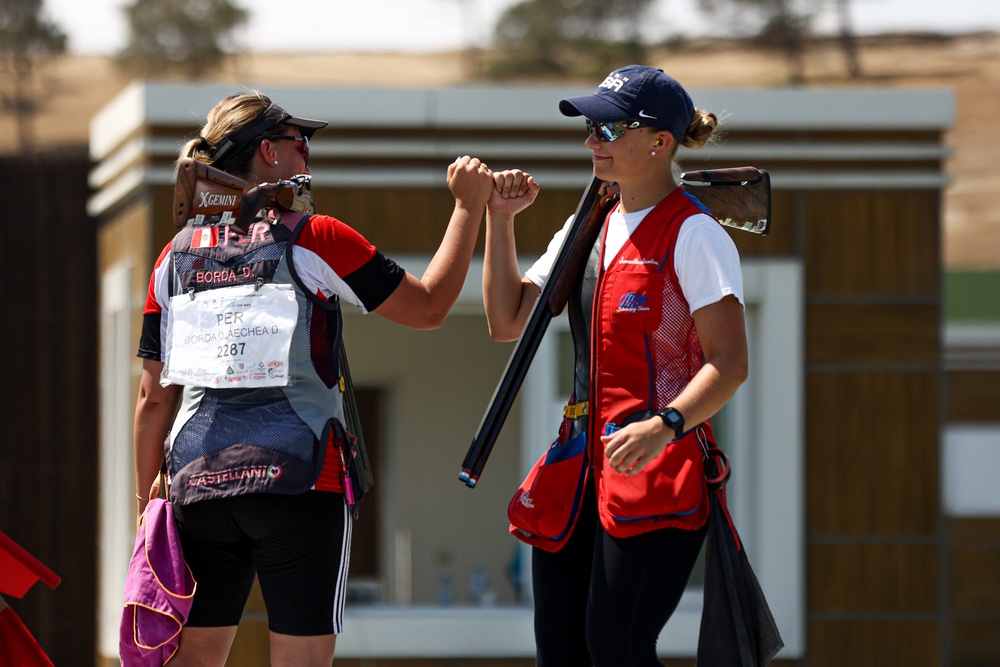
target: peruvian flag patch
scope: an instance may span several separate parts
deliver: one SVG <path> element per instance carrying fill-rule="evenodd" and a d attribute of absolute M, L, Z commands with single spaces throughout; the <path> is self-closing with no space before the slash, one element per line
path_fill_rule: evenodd
<path fill-rule="evenodd" d="M 191 242 L 191 248 L 199 248 L 216 247 L 218 244 L 219 233 L 218 232 L 218 227 L 204 227 L 206 228 L 194 229 Z"/>

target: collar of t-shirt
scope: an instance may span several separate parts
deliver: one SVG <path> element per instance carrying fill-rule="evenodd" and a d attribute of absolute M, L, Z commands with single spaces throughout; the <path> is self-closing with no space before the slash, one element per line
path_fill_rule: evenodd
<path fill-rule="evenodd" d="M 626 241 L 639 225 L 644 218 L 654 207 L 648 208 L 633 212 L 623 213 L 619 207 L 609 216 L 604 252 L 604 268 L 606 269 L 610 266 L 611 262 L 624 245 Z"/>

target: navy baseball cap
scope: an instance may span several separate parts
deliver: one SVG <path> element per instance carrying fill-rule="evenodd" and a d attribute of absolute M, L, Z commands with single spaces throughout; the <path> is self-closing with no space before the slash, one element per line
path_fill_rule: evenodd
<path fill-rule="evenodd" d="M 559 102 L 560 113 L 567 116 L 582 116 L 597 122 L 613 122 L 631 120 L 638 120 L 658 129 L 670 131 L 678 142 L 683 141 L 694 114 L 694 105 L 689 95 L 677 81 L 659 69 L 638 65 L 630 65 L 611 72 L 592 95 L 565 99 Z"/>
<path fill-rule="evenodd" d="M 300 128 L 302 136 L 309 138 L 318 130 L 328 125 L 326 121 L 298 118 L 293 116 L 278 105 L 273 102 L 252 121 L 245 126 L 234 132 L 215 150 L 211 158 L 211 164 L 217 164 L 248 149 L 253 139 L 282 124 L 296 126 Z"/>

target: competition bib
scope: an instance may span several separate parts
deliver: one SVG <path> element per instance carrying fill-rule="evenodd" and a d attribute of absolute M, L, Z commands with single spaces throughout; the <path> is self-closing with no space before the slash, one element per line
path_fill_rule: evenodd
<path fill-rule="evenodd" d="M 160 380 L 161 385 L 174 384 L 221 388 L 251 388 L 285 386 L 289 383 L 289 363 L 291 340 L 298 318 L 298 305 L 291 285 L 262 284 L 227 287 L 190 294 L 186 293 L 171 297 L 166 340 L 165 366 Z"/>

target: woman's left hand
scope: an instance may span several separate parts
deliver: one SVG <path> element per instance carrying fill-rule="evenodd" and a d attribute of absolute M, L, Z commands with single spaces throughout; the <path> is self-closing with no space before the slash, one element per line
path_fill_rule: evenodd
<path fill-rule="evenodd" d="M 601 436 L 601 441 L 604 446 L 605 455 L 609 460 L 610 467 L 619 473 L 630 475 L 638 474 L 652 461 L 661 454 L 672 439 L 672 434 L 659 417 L 648 419 L 630 424 L 610 435 Z"/>
<path fill-rule="evenodd" d="M 493 172 L 495 187 L 488 203 L 488 211 L 493 215 L 503 214 L 513 216 L 531 205 L 538 195 L 540 188 L 531 175 L 518 169 Z"/>

